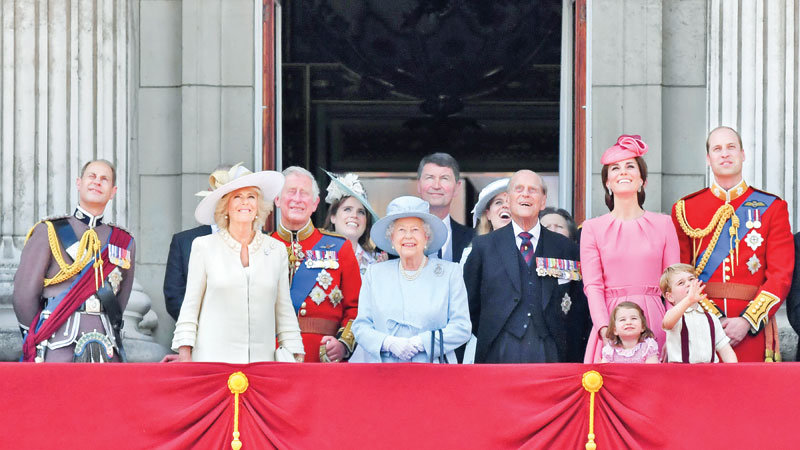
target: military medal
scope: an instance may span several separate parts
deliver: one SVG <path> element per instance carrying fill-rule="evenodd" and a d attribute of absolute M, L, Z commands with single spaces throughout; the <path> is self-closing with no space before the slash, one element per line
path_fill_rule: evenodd
<path fill-rule="evenodd" d="M 312 299 L 312 301 L 318 305 L 319 305 L 324 301 L 326 296 L 325 291 L 318 286 L 315 286 L 310 293 L 308 297 Z"/>
<path fill-rule="evenodd" d="M 761 265 L 760 261 L 756 255 L 755 254 L 751 256 L 751 258 L 747 261 L 747 265 L 748 269 L 751 273 L 751 274 L 755 274 L 761 267 Z"/>
<path fill-rule="evenodd" d="M 335 307 L 341 302 L 343 298 L 343 294 L 341 290 L 340 290 L 338 286 L 334 287 L 334 288 L 329 295 L 329 298 L 334 307 Z"/>
<path fill-rule="evenodd" d="M 571 308 L 572 302 L 571 303 L 571 298 L 568 293 L 565 293 L 562 299 L 561 306 L 562 311 L 565 315 L 568 314 L 568 313 Z"/>
<path fill-rule="evenodd" d="M 746 243 L 754 252 L 762 244 L 764 240 L 762 236 L 754 228 L 745 238 Z"/>
<path fill-rule="evenodd" d="M 747 229 L 753 229 L 752 212 L 754 210 L 750 209 L 747 212 L 747 217 L 748 219 L 745 224 Z"/>
<path fill-rule="evenodd" d="M 130 261 L 130 254 L 128 250 L 109 243 L 108 248 L 108 256 L 111 263 L 124 269 L 129 269 L 131 264 Z"/>
<path fill-rule="evenodd" d="M 333 281 L 333 277 L 324 269 L 319 272 L 317 276 L 316 281 L 322 288 L 326 290 L 330 286 Z"/>
<path fill-rule="evenodd" d="M 761 227 L 760 214 L 760 210 L 756 209 L 754 213 L 755 215 L 755 219 L 753 223 L 753 227 L 757 229 Z"/>

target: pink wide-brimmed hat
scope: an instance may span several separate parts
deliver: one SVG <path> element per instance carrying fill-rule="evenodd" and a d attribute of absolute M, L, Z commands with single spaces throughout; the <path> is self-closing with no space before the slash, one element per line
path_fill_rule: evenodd
<path fill-rule="evenodd" d="M 621 135 L 618 139 L 616 143 L 605 151 L 601 158 L 601 164 L 606 165 L 612 164 L 623 160 L 642 156 L 648 152 L 648 145 L 643 141 L 639 135 Z"/>

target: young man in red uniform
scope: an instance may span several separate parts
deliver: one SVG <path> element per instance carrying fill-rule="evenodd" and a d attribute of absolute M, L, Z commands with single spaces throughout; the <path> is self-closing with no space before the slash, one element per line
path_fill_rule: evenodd
<path fill-rule="evenodd" d="M 713 312 L 718 315 L 740 362 L 770 361 L 779 359 L 780 355 L 773 353 L 778 336 L 776 325 L 772 318 L 787 294 L 791 283 L 795 255 L 786 202 L 774 195 L 748 186 L 742 177 L 742 166 L 745 156 L 739 134 L 729 127 L 719 127 L 711 131 L 706 142 L 708 164 L 712 169 L 714 180 L 710 186 L 683 198 L 673 206 L 672 215 L 678 234 L 681 249 L 681 261 L 695 266 L 699 278 L 706 283 L 705 292 L 716 308 Z"/>
<path fill-rule="evenodd" d="M 281 215 L 278 229 L 271 235 L 286 244 L 289 257 L 292 302 L 297 313 L 306 355 L 305 362 L 336 362 L 348 359 L 355 347 L 355 341 L 348 325 L 356 318 L 361 280 L 359 266 L 351 245 L 343 236 L 315 228 L 310 219 L 319 204 L 319 188 L 311 173 L 300 167 L 293 166 L 284 170 L 285 183 L 280 194 L 275 200 L 275 204 L 280 210 Z"/>

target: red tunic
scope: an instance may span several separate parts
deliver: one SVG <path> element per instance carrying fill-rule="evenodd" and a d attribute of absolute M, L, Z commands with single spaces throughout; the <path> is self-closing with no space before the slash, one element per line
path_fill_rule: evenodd
<path fill-rule="evenodd" d="M 712 274 L 708 281 L 707 293 L 722 314 L 728 317 L 743 317 L 751 324 L 751 332 L 734 349 L 740 362 L 764 361 L 766 340 L 764 326 L 775 313 L 786 296 L 790 287 L 794 265 L 794 249 L 786 202 L 777 197 L 760 218 L 761 226 L 748 228 L 746 222 L 740 223 L 739 228 L 744 235 L 738 246 L 738 258 L 727 257 Z M 727 192 L 715 184 L 683 198 L 686 223 L 690 228 L 703 229 L 708 225 L 719 208 L 727 202 L 737 210 L 755 190 L 742 182 Z M 680 244 L 681 262 L 693 264 L 693 239 L 684 232 L 676 214 L 677 203 L 672 210 L 672 217 L 675 224 Z M 705 237 L 696 241 L 699 256 L 708 246 L 714 230 Z M 729 239 L 729 226 L 724 226 L 718 242 Z M 758 245 L 759 238 L 754 233 L 760 234 L 763 239 Z M 700 256 L 694 266 L 700 263 Z"/>
<path fill-rule="evenodd" d="M 361 277 L 358 263 L 350 242 L 345 240 L 341 248 L 336 254 L 340 266 L 336 269 L 324 269 L 333 277 L 326 289 L 317 282 L 313 285 L 312 290 L 318 287 L 324 291 L 325 295 L 323 300 L 318 305 L 309 295 L 303 303 L 298 315 L 305 352 L 305 362 L 319 362 L 319 351 L 322 337 L 328 334 L 308 332 L 310 326 L 315 325 L 318 331 L 321 326 L 336 323 L 331 334 L 335 336 L 337 330 L 356 318 L 358 310 L 358 298 L 361 286 Z M 298 241 L 302 247 L 303 251 L 311 250 L 324 235 L 320 230 L 313 228 L 309 222 L 308 226 L 298 232 Z M 291 238 L 283 232 L 276 231 L 271 235 L 289 247 Z M 331 300 L 330 295 L 337 287 L 341 292 L 342 296 L 341 301 L 335 304 Z M 316 320 L 316 324 L 311 323 Z"/>

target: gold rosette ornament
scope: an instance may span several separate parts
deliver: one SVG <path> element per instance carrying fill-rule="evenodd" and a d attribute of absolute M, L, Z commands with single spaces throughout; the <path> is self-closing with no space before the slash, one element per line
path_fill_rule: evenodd
<path fill-rule="evenodd" d="M 603 376 L 596 371 L 593 370 L 583 373 L 582 384 L 586 391 L 590 392 L 589 428 L 588 439 L 587 443 L 585 445 L 586 450 L 596 450 L 597 446 L 595 442 L 594 425 L 594 414 L 595 394 L 602 388 L 603 382 Z"/>
<path fill-rule="evenodd" d="M 230 447 L 234 450 L 240 450 L 242 446 L 242 443 L 239 438 L 240 434 L 238 430 L 239 418 L 239 395 L 245 392 L 249 385 L 248 379 L 244 373 L 240 372 L 236 372 L 231 374 L 228 381 L 228 387 L 235 397 L 234 402 L 234 423 L 233 440 Z"/>

